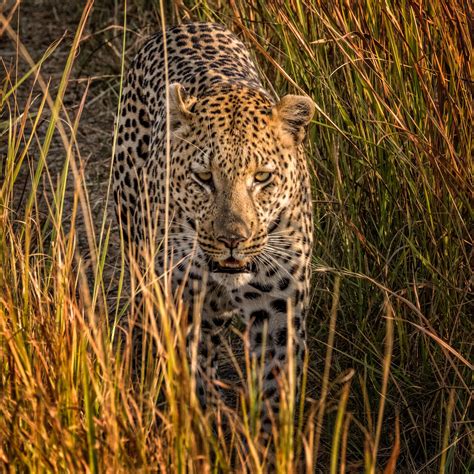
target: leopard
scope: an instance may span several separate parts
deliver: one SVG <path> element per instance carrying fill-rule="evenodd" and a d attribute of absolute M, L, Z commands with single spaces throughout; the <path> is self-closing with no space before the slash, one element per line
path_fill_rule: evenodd
<path fill-rule="evenodd" d="M 313 215 L 310 175 L 303 142 L 316 107 L 310 96 L 288 94 L 279 99 L 264 86 L 258 69 L 243 41 L 222 24 L 191 22 L 169 27 L 151 37 L 132 60 L 124 80 L 113 169 L 113 191 L 117 218 L 125 242 L 138 251 L 152 247 L 155 267 L 169 276 L 174 288 L 182 288 L 181 297 L 192 316 L 199 303 L 200 317 L 198 357 L 200 370 L 199 397 L 204 406 L 209 399 L 207 387 L 220 379 L 219 360 L 231 327 L 241 327 L 246 337 L 242 342 L 255 360 L 263 360 L 261 425 L 263 432 L 270 433 L 281 402 L 281 374 L 287 374 L 290 348 L 297 378 L 301 376 L 304 355 L 306 351 L 306 318 L 309 304 L 313 237 Z"/>

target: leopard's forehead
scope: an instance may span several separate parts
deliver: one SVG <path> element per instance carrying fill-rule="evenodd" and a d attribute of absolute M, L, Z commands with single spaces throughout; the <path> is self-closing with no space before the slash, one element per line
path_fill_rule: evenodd
<path fill-rule="evenodd" d="M 198 98 L 192 109 L 193 112 L 199 115 L 200 120 L 208 119 L 213 122 L 217 121 L 221 123 L 219 128 L 225 128 L 224 124 L 226 119 L 230 119 L 228 126 L 233 126 L 246 125 L 253 129 L 268 123 L 274 103 L 269 96 L 259 90 L 239 85 L 227 84 L 222 84 L 209 90 L 207 94 Z"/>
<path fill-rule="evenodd" d="M 256 90 L 229 85 L 225 85 L 198 99 L 192 110 L 194 115 L 192 132 L 196 157 L 197 161 L 205 166 L 215 164 L 225 158 L 231 159 L 235 167 L 247 168 L 253 165 L 259 166 L 266 160 L 269 153 L 274 154 L 278 145 L 274 139 L 270 125 L 272 108 L 273 104 L 269 97 Z"/>

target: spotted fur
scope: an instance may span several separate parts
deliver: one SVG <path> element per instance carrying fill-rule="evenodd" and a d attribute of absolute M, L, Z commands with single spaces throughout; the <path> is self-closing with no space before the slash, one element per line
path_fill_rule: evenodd
<path fill-rule="evenodd" d="M 119 123 L 118 144 L 114 167 L 114 193 L 118 218 L 126 239 L 138 249 L 150 244 L 158 249 L 164 234 L 166 201 L 168 205 L 168 247 L 172 265 L 172 278 L 175 286 L 184 285 L 184 298 L 191 309 L 197 292 L 204 291 L 201 331 L 200 360 L 203 369 L 213 378 L 219 378 L 218 355 L 232 318 L 236 318 L 248 328 L 251 352 L 259 358 L 265 349 L 264 398 L 273 409 L 277 409 L 279 401 L 278 373 L 286 367 L 288 339 L 288 312 L 292 318 L 297 369 L 299 374 L 305 345 L 305 311 L 308 301 L 312 239 L 312 209 L 309 177 L 301 144 L 306 126 L 314 114 L 314 104 L 308 97 L 287 95 L 277 102 L 263 87 L 256 69 L 246 48 L 234 34 L 217 24 L 193 23 L 174 27 L 151 38 L 132 62 L 126 80 Z M 271 431 L 271 414 L 266 410 L 261 421 L 265 431 Z M 157 265 L 163 269 L 163 250 L 158 250 Z"/>

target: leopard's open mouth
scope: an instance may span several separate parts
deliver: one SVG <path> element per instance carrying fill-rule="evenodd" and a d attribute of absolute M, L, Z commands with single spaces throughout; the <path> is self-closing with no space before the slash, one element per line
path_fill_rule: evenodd
<path fill-rule="evenodd" d="M 230 274 L 247 273 L 252 273 L 253 269 L 251 262 L 246 263 L 232 257 L 226 259 L 219 262 L 212 260 L 209 263 L 209 270 L 214 273 L 226 273 Z"/>

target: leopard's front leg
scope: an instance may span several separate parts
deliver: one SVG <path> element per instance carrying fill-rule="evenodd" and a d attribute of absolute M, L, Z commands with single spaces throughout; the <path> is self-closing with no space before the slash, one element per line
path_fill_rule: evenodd
<path fill-rule="evenodd" d="M 305 323 L 301 307 L 293 308 L 289 299 L 290 305 L 284 305 L 280 299 L 281 307 L 276 309 L 275 304 L 268 309 L 261 309 L 249 320 L 251 352 L 256 362 L 264 361 L 262 377 L 262 402 L 261 432 L 264 438 L 270 439 L 274 425 L 278 428 L 280 420 L 280 409 L 283 408 L 282 396 L 286 397 L 285 404 L 285 409 L 290 409 L 295 413 L 295 406 L 299 396 L 298 391 L 306 345 L 305 336 Z M 289 388 L 293 393 L 287 392 Z"/>
<path fill-rule="evenodd" d="M 219 361 L 228 337 L 229 327 L 235 314 L 235 311 L 230 304 L 225 291 L 212 284 L 208 285 L 201 312 L 201 318 L 198 351 L 197 389 L 200 402 L 203 408 L 216 407 L 219 402 L 222 398 L 221 390 L 218 383 L 220 375 L 219 372 Z"/>

